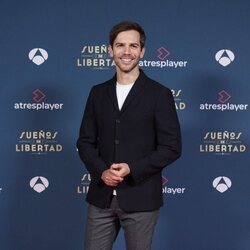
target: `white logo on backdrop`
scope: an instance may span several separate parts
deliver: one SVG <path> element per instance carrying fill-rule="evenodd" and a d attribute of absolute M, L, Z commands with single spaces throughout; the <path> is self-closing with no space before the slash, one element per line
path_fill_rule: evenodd
<path fill-rule="evenodd" d="M 36 48 L 32 49 L 29 53 L 29 55 L 28 55 L 30 60 L 37 65 L 41 65 L 42 64 L 48 59 L 48 55 L 47 51 L 41 48 Z"/>
<path fill-rule="evenodd" d="M 47 187 L 48 189 L 49 183 L 49 182 L 45 177 L 39 176 L 35 176 L 37 177 L 33 177 L 30 181 L 30 187 L 35 191 L 39 193 L 43 192 Z"/>
<path fill-rule="evenodd" d="M 234 53 L 230 50 L 226 49 L 221 49 L 223 50 L 219 50 L 215 55 L 216 62 L 217 60 L 221 65 L 225 67 L 232 63 L 234 61 L 235 57 Z"/>
<path fill-rule="evenodd" d="M 213 187 L 218 191 L 221 193 L 223 193 L 229 189 L 232 185 L 232 183 L 230 179 L 229 178 L 224 176 L 220 176 L 220 177 L 215 178 L 213 182 Z"/>

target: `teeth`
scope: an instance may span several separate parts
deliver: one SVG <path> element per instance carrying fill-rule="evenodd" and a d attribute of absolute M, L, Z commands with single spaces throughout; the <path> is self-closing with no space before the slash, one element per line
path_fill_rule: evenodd
<path fill-rule="evenodd" d="M 122 58 L 121 60 L 128 62 L 132 60 L 133 59 L 127 58 Z"/>

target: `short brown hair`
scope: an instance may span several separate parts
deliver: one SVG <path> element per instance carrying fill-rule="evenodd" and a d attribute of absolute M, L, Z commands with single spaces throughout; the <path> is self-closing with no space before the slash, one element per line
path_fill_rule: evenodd
<path fill-rule="evenodd" d="M 145 45 L 146 37 L 145 33 L 143 29 L 138 23 L 129 21 L 124 21 L 114 25 L 109 34 L 109 41 L 112 48 L 113 46 L 114 41 L 119 33 L 125 31 L 134 30 L 139 32 L 140 36 L 140 44 L 142 49 Z"/>

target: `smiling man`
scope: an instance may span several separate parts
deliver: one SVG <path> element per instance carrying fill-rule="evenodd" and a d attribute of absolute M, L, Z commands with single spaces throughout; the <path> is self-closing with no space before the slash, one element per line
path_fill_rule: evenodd
<path fill-rule="evenodd" d="M 93 87 L 89 95 L 82 121 L 77 145 L 80 157 L 91 175 L 91 182 L 87 196 L 88 208 L 85 241 L 85 250 L 111 250 L 121 227 L 125 232 L 126 250 L 151 250 L 153 234 L 160 208 L 163 204 L 162 191 L 162 170 L 181 156 L 181 137 L 179 124 L 172 95 L 169 89 L 149 78 L 145 74 L 139 67 L 139 61 L 145 54 L 145 32 L 139 24 L 126 21 L 115 25 L 110 32 L 110 56 L 114 59 L 116 66 L 116 74 L 112 79 Z"/>

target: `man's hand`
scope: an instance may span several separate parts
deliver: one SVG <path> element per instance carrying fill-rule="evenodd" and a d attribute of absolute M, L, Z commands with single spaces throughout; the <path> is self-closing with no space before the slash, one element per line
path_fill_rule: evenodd
<path fill-rule="evenodd" d="M 110 169 L 108 169 L 104 171 L 103 172 L 101 178 L 107 186 L 116 187 L 122 180 L 123 182 L 123 177 L 119 176 L 116 170 L 113 170 L 111 166 Z"/>
<path fill-rule="evenodd" d="M 107 186 L 116 187 L 119 183 L 123 181 L 125 176 L 126 176 L 130 173 L 130 169 L 127 163 L 115 163 L 110 166 L 110 168 L 104 171 L 103 172 L 101 178 Z"/>
<path fill-rule="evenodd" d="M 116 171 L 116 174 L 121 177 L 123 178 L 128 175 L 130 174 L 130 169 L 127 163 L 118 163 L 116 164 L 112 164 L 111 167 L 112 170 Z"/>

